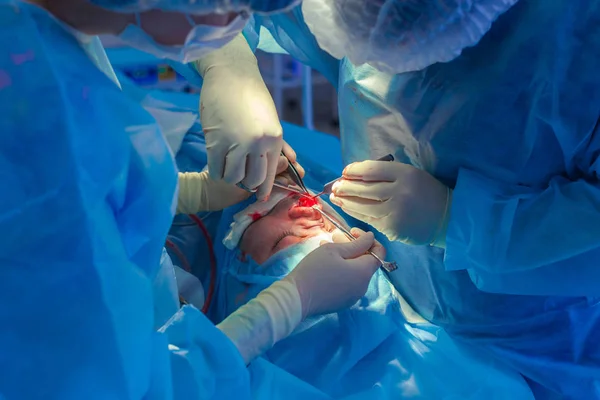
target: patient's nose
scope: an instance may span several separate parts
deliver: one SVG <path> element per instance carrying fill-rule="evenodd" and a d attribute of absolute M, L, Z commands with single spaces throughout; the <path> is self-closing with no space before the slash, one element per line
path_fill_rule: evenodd
<path fill-rule="evenodd" d="M 293 207 L 288 211 L 288 216 L 292 219 L 296 219 L 305 218 L 316 221 L 321 219 L 319 212 L 310 207 Z"/>

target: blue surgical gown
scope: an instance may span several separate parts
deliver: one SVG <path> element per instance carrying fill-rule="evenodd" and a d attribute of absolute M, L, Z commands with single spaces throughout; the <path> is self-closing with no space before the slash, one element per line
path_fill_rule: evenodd
<path fill-rule="evenodd" d="M 208 399 L 251 399 L 250 375 L 234 345 L 197 309 L 184 306 L 159 331 L 155 330 L 153 294 L 163 293 L 168 284 L 152 287 L 164 277 L 160 271 L 162 248 L 173 217 L 176 171 L 173 159 L 154 120 L 134 101 L 123 95 L 118 86 L 99 70 L 74 36 L 45 12 L 35 6 L 12 0 L 0 0 L 0 133 L 0 261 L 0 399 Z"/>
<path fill-rule="evenodd" d="M 495 22 L 477 46 L 470 48 L 452 62 L 433 65 L 421 71 L 396 75 L 382 74 L 367 65 L 357 66 L 341 59 L 337 79 L 342 150 L 345 163 L 375 158 L 393 152 L 397 160 L 422 168 L 455 189 L 446 251 L 429 247 L 414 247 L 385 241 L 389 257 L 402 266 L 389 277 L 399 291 L 423 317 L 506 361 L 529 379 L 541 398 L 600 398 L 600 288 L 600 180 L 600 130 L 600 1 L 522 0 Z M 330 57 L 319 49 L 296 8 L 284 16 L 256 17 L 255 33 L 263 25 L 285 50 L 322 71 Z M 324 70 L 324 76 L 335 76 L 335 71 Z"/>

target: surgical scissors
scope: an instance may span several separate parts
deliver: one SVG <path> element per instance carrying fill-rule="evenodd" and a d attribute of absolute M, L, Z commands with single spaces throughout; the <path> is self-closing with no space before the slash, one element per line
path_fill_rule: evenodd
<path fill-rule="evenodd" d="M 352 235 L 350 231 L 346 229 L 343 225 L 339 223 L 322 210 L 316 205 L 311 208 L 316 210 L 325 218 L 330 222 L 338 229 L 344 233 L 350 240 L 356 240 L 356 238 Z M 370 250 L 368 250 L 368 253 L 378 260 L 382 268 L 388 272 L 392 272 L 398 268 L 396 262 L 388 262 L 380 258 L 380 257 Z"/>

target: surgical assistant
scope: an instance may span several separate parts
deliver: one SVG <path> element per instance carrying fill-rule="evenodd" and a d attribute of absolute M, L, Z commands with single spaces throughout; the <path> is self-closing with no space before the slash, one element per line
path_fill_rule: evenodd
<path fill-rule="evenodd" d="M 379 263 L 364 252 L 375 244 L 372 234 L 365 234 L 352 243 L 331 244 L 314 253 L 287 278 L 270 287 L 216 328 L 198 309 L 186 305 L 167 321 L 158 321 L 152 306 L 169 300 L 169 294 L 156 296 L 155 279 L 164 277 L 169 265 L 162 249 L 176 206 L 177 174 L 173 159 L 155 120 L 139 104 L 122 93 L 98 41 L 59 20 L 38 5 L 15 0 L 0 0 L 0 103 L 3 107 L 0 122 L 3 139 L 0 149 L 0 229 L 3 239 L 0 249 L 3 263 L 0 282 L 2 297 L 0 339 L 4 347 L 0 355 L 0 397 L 10 399 L 110 399 L 251 398 L 254 385 L 251 360 L 290 331 L 306 316 L 339 308 L 362 295 Z M 182 181 L 196 180 L 201 183 L 180 190 L 180 199 L 195 198 L 199 201 L 181 203 L 200 211 L 225 198 L 230 201 L 234 189 L 241 200 L 247 193 L 203 174 L 181 177 Z M 334 285 L 341 271 L 356 278 L 354 285 Z M 84 14 L 86 22 L 93 24 L 103 21 L 118 25 L 120 18 L 94 20 L 94 14 Z M 315 277 L 318 267 L 332 272 Z M 102 33 L 103 25 L 94 25 L 95 33 Z M 90 11 L 85 2 L 72 2 Z M 208 192 L 207 197 L 196 194 L 203 188 Z"/>
<path fill-rule="evenodd" d="M 382 6 L 361 7 L 362 1 L 310 0 L 283 15 L 257 16 L 252 31 L 258 35 L 261 25 L 290 54 L 320 71 L 338 87 L 341 137 L 346 179 L 338 184 L 331 199 L 347 213 L 367 223 L 387 236 L 387 254 L 403 266 L 389 276 L 399 291 L 421 316 L 445 328 L 455 337 L 474 343 L 506 362 L 526 377 L 540 398 L 599 398 L 600 352 L 596 339 L 600 334 L 599 272 L 600 242 L 599 121 L 600 113 L 600 2 L 520 0 L 382 2 Z M 392 151 L 399 163 L 361 162 Z M 261 46 L 269 47 L 261 35 Z"/>

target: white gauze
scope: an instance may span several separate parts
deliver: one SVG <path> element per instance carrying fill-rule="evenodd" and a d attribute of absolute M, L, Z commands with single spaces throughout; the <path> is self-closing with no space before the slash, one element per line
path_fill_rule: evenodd
<path fill-rule="evenodd" d="M 235 249 L 238 245 L 243 234 L 250 224 L 255 221 L 254 215 L 259 214 L 263 216 L 270 212 L 279 202 L 287 197 L 290 192 L 285 190 L 274 187 L 268 200 L 263 202 L 258 201 L 250 205 L 243 210 L 235 214 L 229 230 L 223 239 L 223 243 L 225 247 L 231 250 Z"/>

